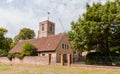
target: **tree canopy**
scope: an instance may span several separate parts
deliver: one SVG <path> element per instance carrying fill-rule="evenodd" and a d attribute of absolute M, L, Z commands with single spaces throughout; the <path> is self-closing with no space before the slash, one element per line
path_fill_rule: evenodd
<path fill-rule="evenodd" d="M 71 25 L 71 31 L 68 33 L 69 37 L 69 41 L 70 39 L 73 43 L 73 46 L 72 47 L 77 50 L 81 51 L 88 50 L 88 51 L 91 50 L 95 49 L 96 50 L 102 52 L 110 52 L 110 51 L 115 49 L 120 50 L 120 2 L 119 0 L 115 0 L 114 2 L 107 1 L 103 6 L 99 1 L 98 3 L 94 3 L 90 6 L 88 3 L 86 6 L 86 13 L 84 13 L 82 17 L 79 18 L 77 22 L 72 22 Z"/>
<path fill-rule="evenodd" d="M 3 44 L 4 44 L 5 37 L 4 36 L 6 32 L 7 34 L 7 30 L 4 28 L 0 28 L 0 49 L 3 49 L 4 48 Z"/>
<path fill-rule="evenodd" d="M 0 55 L 5 56 L 7 56 L 8 52 L 9 52 L 11 43 L 13 42 L 12 38 L 8 37 L 5 37 L 5 34 L 8 32 L 7 29 L 3 28 L 0 28 Z"/>
<path fill-rule="evenodd" d="M 31 39 L 35 37 L 35 35 L 34 30 L 28 28 L 24 28 L 20 30 L 19 34 L 14 37 L 14 41 L 17 42 L 20 40 L 22 40 Z"/>

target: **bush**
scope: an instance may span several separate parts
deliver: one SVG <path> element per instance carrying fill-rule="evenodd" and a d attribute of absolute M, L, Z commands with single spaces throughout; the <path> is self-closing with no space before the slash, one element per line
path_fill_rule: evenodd
<path fill-rule="evenodd" d="M 120 54 L 112 52 L 109 53 L 109 54 L 97 52 L 90 52 L 92 53 L 88 53 L 86 56 L 85 61 L 86 64 L 89 64 L 94 65 L 92 64 L 97 65 L 112 65 L 113 63 L 117 65 L 118 64 L 120 64 Z"/>
<path fill-rule="evenodd" d="M 23 59 L 24 56 L 32 56 L 37 55 L 36 52 L 35 46 L 29 43 L 24 43 L 26 44 L 23 44 L 21 53 L 12 53 L 8 54 L 7 58 L 10 60 L 13 60 L 11 59 L 16 57 L 20 59 Z"/>
<path fill-rule="evenodd" d="M 12 60 L 13 57 L 14 59 L 16 54 L 15 53 L 11 53 L 9 54 L 8 54 L 7 58 L 10 60 Z"/>
<path fill-rule="evenodd" d="M 21 57 L 22 56 L 32 56 L 36 55 L 36 50 L 34 45 L 29 43 L 25 43 L 22 47 Z"/>
<path fill-rule="evenodd" d="M 17 54 L 14 56 L 20 59 L 23 59 L 24 56 L 21 54 Z"/>
<path fill-rule="evenodd" d="M 9 53 L 5 50 L 7 49 L 0 49 L 0 55 L 6 57 L 8 54 Z"/>

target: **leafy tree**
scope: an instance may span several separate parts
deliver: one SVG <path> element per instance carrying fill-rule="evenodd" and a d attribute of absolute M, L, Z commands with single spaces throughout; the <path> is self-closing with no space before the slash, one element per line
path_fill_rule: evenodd
<path fill-rule="evenodd" d="M 91 50 L 96 49 L 97 51 L 109 53 L 111 48 L 117 47 L 117 49 L 120 49 L 120 27 L 119 29 L 120 25 L 120 1 L 118 0 L 117 0 L 113 2 L 108 1 L 103 5 L 100 3 L 93 3 L 91 7 L 88 3 L 86 6 L 87 10 L 86 8 L 86 13 L 84 13 L 82 17 L 77 20 L 79 21 L 75 22 L 72 22 L 71 24 L 72 28 L 70 32 L 68 33 L 69 37 L 69 41 L 70 39 L 73 43 L 73 46 L 72 47 L 77 50 L 81 51 L 88 50 L 88 51 Z"/>
<path fill-rule="evenodd" d="M 34 30 L 28 28 L 24 28 L 20 30 L 19 34 L 14 37 L 14 41 L 17 42 L 20 40 L 22 40 L 31 39 L 35 37 L 35 35 Z"/>
<path fill-rule="evenodd" d="M 3 36 L 8 32 L 5 28 L 0 28 L 0 54 L 3 56 L 7 56 L 10 49 L 10 46 L 13 41 L 12 42 L 12 38 Z"/>
<path fill-rule="evenodd" d="M 5 48 L 8 53 L 10 49 L 10 47 L 13 42 L 12 38 L 8 37 L 6 37 L 4 41 L 4 48 Z"/>
<path fill-rule="evenodd" d="M 3 49 L 4 47 L 4 43 L 5 37 L 4 36 L 6 32 L 7 34 L 7 30 L 4 28 L 0 28 L 0 49 Z"/>
<path fill-rule="evenodd" d="M 109 44 L 111 48 L 110 49 L 110 50 L 115 52 L 120 53 L 120 37 L 119 39 L 120 35 L 120 25 L 118 28 L 117 26 L 113 34 L 109 39 L 110 44 L 109 42 Z"/>
<path fill-rule="evenodd" d="M 34 45 L 30 43 L 25 43 L 22 47 L 21 55 L 24 56 L 31 56 L 36 55 L 36 49 Z"/>

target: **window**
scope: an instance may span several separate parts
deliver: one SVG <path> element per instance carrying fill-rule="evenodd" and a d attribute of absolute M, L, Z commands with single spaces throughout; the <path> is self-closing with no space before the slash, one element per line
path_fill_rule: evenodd
<path fill-rule="evenodd" d="M 67 44 L 62 44 L 62 49 L 66 49 L 64 50 L 69 49 L 69 45 Z"/>
<path fill-rule="evenodd" d="M 67 45 L 67 49 L 69 49 L 69 45 Z"/>
<path fill-rule="evenodd" d="M 62 49 L 64 49 L 64 44 L 62 44 Z"/>
<path fill-rule="evenodd" d="M 52 24 L 50 24 L 50 33 L 52 30 Z"/>
<path fill-rule="evenodd" d="M 52 27 L 50 27 L 50 31 L 52 31 Z"/>
<path fill-rule="evenodd" d="M 42 31 L 44 31 L 44 24 L 42 24 Z"/>
<path fill-rule="evenodd" d="M 65 50 L 67 46 L 66 45 L 65 43 Z"/>

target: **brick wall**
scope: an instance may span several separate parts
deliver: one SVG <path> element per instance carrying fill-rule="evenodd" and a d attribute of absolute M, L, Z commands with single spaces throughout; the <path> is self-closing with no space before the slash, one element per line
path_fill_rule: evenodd
<path fill-rule="evenodd" d="M 49 62 L 49 56 L 48 55 L 46 56 L 26 56 L 22 59 L 17 58 L 13 58 L 11 62 L 7 57 L 0 57 L 0 63 L 7 63 L 20 64 L 48 64 Z M 51 63 L 53 63 L 51 64 L 56 63 L 56 58 L 55 54 L 53 55 L 51 55 Z"/>
<path fill-rule="evenodd" d="M 0 63 L 10 63 L 11 61 L 6 57 L 0 57 Z"/>
<path fill-rule="evenodd" d="M 26 56 L 22 59 L 16 58 L 12 59 L 12 63 L 17 64 L 48 64 L 48 57 L 46 56 L 38 56 L 40 57 L 36 56 Z"/>
<path fill-rule="evenodd" d="M 51 62 L 52 64 L 56 63 L 56 53 L 52 53 L 54 54 L 51 54 Z"/>

